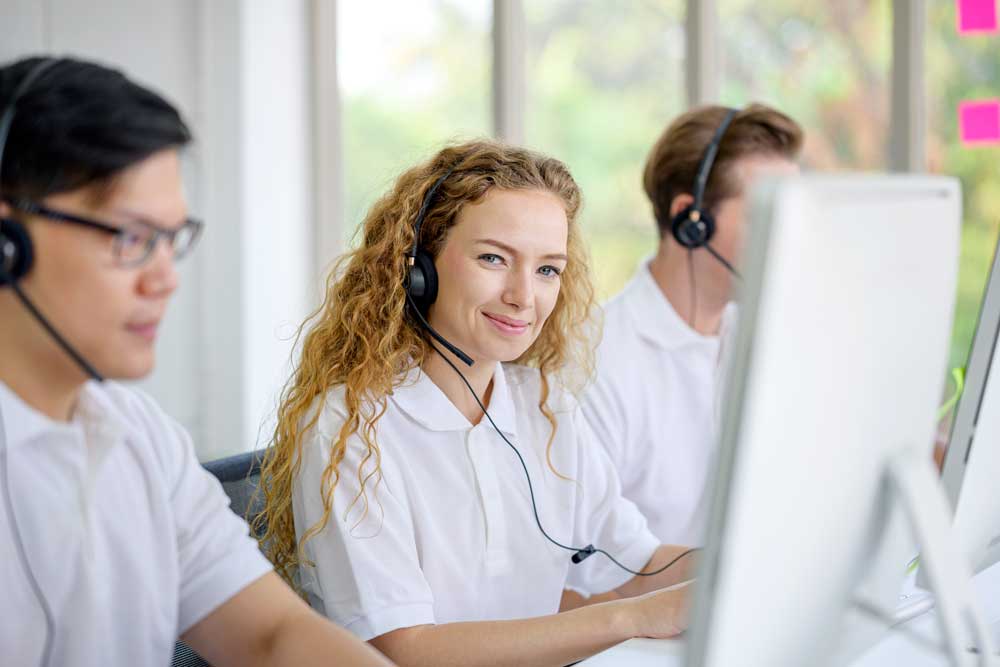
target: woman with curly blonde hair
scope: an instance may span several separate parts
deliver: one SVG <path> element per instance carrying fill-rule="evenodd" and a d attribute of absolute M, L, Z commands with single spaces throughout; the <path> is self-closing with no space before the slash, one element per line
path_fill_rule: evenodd
<path fill-rule="evenodd" d="M 577 219 L 580 189 L 562 162 L 500 143 L 481 141 L 448 147 L 427 162 L 405 172 L 369 212 L 362 226 L 359 247 L 345 256 L 329 278 L 324 305 L 304 324 L 300 360 L 283 394 L 272 449 L 262 474 L 268 529 L 263 541 L 280 574 L 300 586 L 314 607 L 404 665 L 566 665 L 633 636 L 662 637 L 680 633 L 686 624 L 687 589 L 657 590 L 686 580 L 693 565 L 688 557 L 659 574 L 645 576 L 687 553 L 683 548 L 659 545 L 636 508 L 624 498 L 610 463 L 580 415 L 564 368 L 587 369 L 591 363 L 584 330 L 594 297 Z M 557 614 L 565 587 L 596 593 L 604 601 Z M 607 550 L 638 577 L 598 554 L 571 565 L 570 551 L 589 556 L 591 542 Z"/>

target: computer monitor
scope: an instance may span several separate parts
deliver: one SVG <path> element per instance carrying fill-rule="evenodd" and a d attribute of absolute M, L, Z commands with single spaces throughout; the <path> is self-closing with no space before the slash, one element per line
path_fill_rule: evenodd
<path fill-rule="evenodd" d="M 954 510 L 954 532 L 974 571 L 981 571 L 1000 560 L 1000 495 L 997 490 L 1000 479 L 1000 356 L 996 352 L 1000 323 L 1000 252 L 995 252 L 968 361 L 964 389 L 958 404 L 944 461 L 942 477 L 947 494 Z"/>
<path fill-rule="evenodd" d="M 889 460 L 911 454 L 931 465 L 936 410 L 946 368 L 959 256 L 960 190 L 955 179 L 926 176 L 807 176 L 764 185 L 751 194 L 750 236 L 744 258 L 741 319 L 723 405 L 722 433 L 705 549 L 688 639 L 688 664 L 704 667 L 843 664 L 885 635 L 886 627 L 852 611 L 856 599 L 892 610 L 916 544 L 901 511 L 891 500 L 885 473 Z"/>

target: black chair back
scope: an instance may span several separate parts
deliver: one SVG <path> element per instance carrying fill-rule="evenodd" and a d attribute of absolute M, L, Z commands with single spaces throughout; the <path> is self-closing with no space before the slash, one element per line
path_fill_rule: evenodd
<path fill-rule="evenodd" d="M 258 450 L 208 462 L 202 465 L 220 481 L 231 502 L 231 509 L 242 518 L 252 519 L 259 516 L 263 511 L 263 497 L 254 497 L 259 483 L 261 461 L 266 450 Z"/>
<path fill-rule="evenodd" d="M 255 518 L 263 512 L 263 498 L 255 498 L 255 492 L 259 483 L 261 460 L 265 451 L 254 451 L 204 463 L 203 467 L 219 480 L 231 501 L 231 509 L 242 518 Z M 182 641 L 178 640 L 175 646 L 171 667 L 212 667 Z M 259 538 L 262 533 L 254 536 Z"/>

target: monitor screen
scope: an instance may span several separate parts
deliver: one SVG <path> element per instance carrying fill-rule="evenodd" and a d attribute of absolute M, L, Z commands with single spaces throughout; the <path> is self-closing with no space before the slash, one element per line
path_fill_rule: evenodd
<path fill-rule="evenodd" d="M 854 612 L 857 598 L 892 609 L 915 546 L 901 509 L 886 500 L 888 462 L 905 455 L 931 463 L 936 412 L 946 368 L 959 261 L 960 189 L 955 179 L 925 176 L 814 176 L 774 182 L 754 191 L 741 299 L 741 316 L 724 403 L 719 459 L 704 556 L 689 638 L 689 664 L 703 666 L 821 664 L 842 664 L 885 635 L 885 627 Z"/>

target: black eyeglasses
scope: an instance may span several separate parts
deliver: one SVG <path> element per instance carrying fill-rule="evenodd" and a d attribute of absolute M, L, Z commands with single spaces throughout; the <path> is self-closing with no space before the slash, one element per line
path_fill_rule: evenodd
<path fill-rule="evenodd" d="M 4 198 L 12 207 L 25 213 L 36 215 L 55 221 L 74 224 L 105 232 L 114 236 L 113 247 L 114 259 L 120 265 L 126 267 L 135 267 L 143 264 L 151 257 L 160 239 L 165 239 L 171 247 L 175 259 L 181 259 L 193 248 L 200 236 L 204 223 L 191 218 L 186 219 L 183 225 L 176 229 L 165 229 L 148 222 L 136 220 L 117 226 L 96 221 L 54 210 L 24 199 L 12 198 Z"/>

